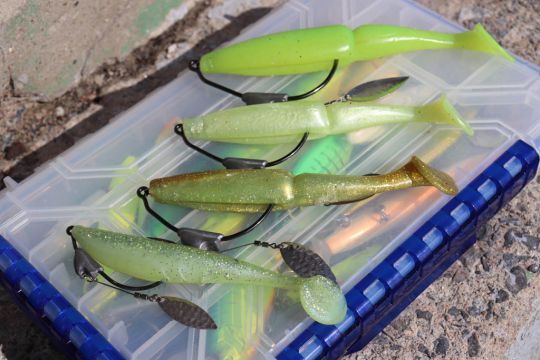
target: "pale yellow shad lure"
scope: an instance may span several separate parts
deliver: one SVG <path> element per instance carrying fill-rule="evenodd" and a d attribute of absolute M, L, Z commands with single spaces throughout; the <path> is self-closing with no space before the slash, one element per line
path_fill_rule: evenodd
<path fill-rule="evenodd" d="M 338 204 L 361 200 L 378 193 L 420 186 L 432 186 L 449 195 L 455 195 L 458 189 L 452 178 L 448 175 L 429 166 L 415 156 L 400 169 L 384 175 L 364 176 L 329 175 L 325 174 L 302 174 L 294 176 L 289 171 L 278 169 L 221 170 L 186 174 L 151 180 L 148 193 L 158 202 L 210 211 L 241 212 L 262 212 L 268 209 L 268 205 L 273 205 L 272 210 L 285 210 L 304 206 Z"/>
<path fill-rule="evenodd" d="M 331 135 L 343 134 L 360 130 L 365 128 L 388 124 L 426 123 L 451 125 L 461 129 L 469 135 L 473 135 L 473 129 L 463 120 L 444 95 L 437 100 L 423 106 L 409 106 L 378 104 L 370 102 L 344 101 L 339 101 L 328 103 L 307 101 L 297 102 L 270 103 L 239 107 L 224 110 L 183 120 L 183 129 L 185 136 L 189 139 L 195 139 L 244 144 L 270 144 L 291 143 L 299 140 L 304 134 L 308 133 L 308 139 L 316 139 Z"/>

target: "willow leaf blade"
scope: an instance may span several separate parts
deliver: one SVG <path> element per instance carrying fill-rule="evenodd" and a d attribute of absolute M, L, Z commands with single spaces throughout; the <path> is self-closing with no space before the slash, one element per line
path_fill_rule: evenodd
<path fill-rule="evenodd" d="M 204 310 L 195 304 L 187 300 L 174 297 L 162 296 L 160 301 L 158 303 L 162 310 L 175 320 L 184 325 L 199 329 L 217 329 L 217 326 L 211 316 Z"/>
<path fill-rule="evenodd" d="M 363 83 L 349 90 L 345 96 L 345 99 L 357 102 L 364 102 L 376 100 L 393 92 L 400 88 L 404 82 L 408 80 L 409 76 L 403 76 L 401 77 L 394 77 L 375 80 Z"/>
<path fill-rule="evenodd" d="M 284 261 L 295 273 L 301 277 L 307 278 L 318 275 L 325 277 L 334 282 L 337 282 L 334 274 L 326 262 L 317 254 L 311 250 L 299 244 L 291 243 L 285 243 L 287 246 L 280 249 L 281 254 Z"/>

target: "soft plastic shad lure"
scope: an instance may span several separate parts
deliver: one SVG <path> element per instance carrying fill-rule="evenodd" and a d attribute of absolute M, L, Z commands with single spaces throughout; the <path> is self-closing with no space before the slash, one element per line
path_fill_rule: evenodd
<path fill-rule="evenodd" d="M 163 283 L 201 284 L 239 284 L 288 289 L 299 293 L 301 303 L 306 313 L 316 321 L 325 324 L 336 324 L 343 320 L 347 308 L 346 301 L 340 288 L 335 281 L 324 276 L 318 275 L 307 277 L 288 276 L 242 261 L 215 252 L 202 250 L 191 247 L 159 240 L 78 226 L 67 228 L 76 249 L 76 256 L 83 254 L 89 259 L 109 268 L 141 280 Z M 190 319 L 195 315 L 187 313 L 185 307 L 165 305 L 175 309 L 163 309 L 170 315 L 193 326 L 201 328 L 215 328 L 216 324 L 211 319 Z M 196 316 L 210 318 L 203 310 L 192 304 L 192 308 L 204 312 Z M 188 301 L 175 298 L 175 302 L 184 304 Z M 97 273 L 103 277 L 103 270 L 98 268 Z M 171 299 L 155 295 L 154 298 Z M 83 271 L 77 273 L 87 276 Z M 295 246 L 293 243 L 286 246 Z M 159 299 L 160 306 L 164 307 Z"/>
<path fill-rule="evenodd" d="M 330 68 L 333 60 L 337 59 L 344 65 L 359 61 L 391 56 L 399 53 L 432 49 L 463 49 L 477 51 L 502 56 L 510 60 L 514 60 L 486 31 L 479 23 L 473 30 L 456 34 L 427 31 L 397 26 L 370 24 L 360 26 L 353 30 L 343 25 L 338 25 L 296 30 L 267 35 L 215 50 L 202 56 L 200 60 L 200 67 L 203 72 L 257 76 L 264 76 L 294 74 L 322 71 Z"/>
<path fill-rule="evenodd" d="M 377 105 L 358 107 L 352 103 L 372 101 L 397 90 L 409 77 L 393 77 L 366 82 L 356 86 L 343 95 L 327 103 L 317 102 L 286 106 L 281 106 L 277 103 L 249 107 L 248 111 L 233 109 L 186 120 L 186 131 L 183 123 L 177 124 L 174 130 L 182 139 L 186 145 L 205 156 L 219 162 L 228 169 L 265 168 L 278 165 L 295 155 L 305 144 L 309 136 L 309 131 L 313 130 L 316 134 L 312 138 L 346 131 L 350 128 L 360 128 L 384 123 L 409 121 L 416 116 L 420 119 L 434 114 L 422 115 L 422 112 L 450 112 L 458 117 L 454 110 L 444 100 L 438 105 L 421 109 L 408 109 L 404 107 L 392 107 Z M 215 139 L 225 142 L 250 143 L 254 144 L 284 142 L 294 138 L 293 134 L 302 135 L 299 143 L 287 154 L 273 161 L 235 157 L 221 158 L 192 143 L 186 133 L 191 137 L 202 139 Z M 245 137 L 238 141 L 238 135 L 232 134 L 236 129 L 242 134 L 257 138 Z M 370 120 L 366 121 L 366 117 L 375 117 L 375 121 Z M 335 104 L 345 102 L 349 104 L 344 106 Z M 269 132 L 261 136 L 261 130 Z M 354 112 L 354 117 L 347 113 Z M 346 125 L 347 121 L 352 124 Z"/>
<path fill-rule="evenodd" d="M 248 212 L 257 212 L 268 211 L 268 204 L 273 205 L 272 210 L 285 210 L 297 207 L 337 204 L 357 201 L 378 193 L 418 186 L 434 186 L 445 193 L 452 195 L 457 194 L 457 187 L 451 177 L 444 173 L 430 167 L 414 156 L 408 163 L 399 169 L 385 175 L 363 176 L 330 175 L 324 174 L 302 174 L 295 176 L 285 170 L 276 169 L 222 170 L 186 174 L 152 180 L 149 187 L 149 194 L 158 202 L 211 211 Z"/>
<path fill-rule="evenodd" d="M 330 135 L 342 134 L 369 127 L 387 124 L 423 122 L 455 125 L 471 136 L 473 132 L 471 127 L 461 119 L 459 114 L 444 96 L 426 105 L 416 107 L 345 101 L 340 101 L 327 104 L 312 101 L 262 104 L 228 109 L 189 119 L 183 120 L 183 130 L 186 136 L 191 139 L 199 139 L 234 143 L 253 144 L 269 144 L 290 143 L 296 141 L 306 133 L 310 133 L 308 139 L 315 139 Z"/>
<path fill-rule="evenodd" d="M 360 26 L 353 30 L 343 25 L 337 25 L 288 31 L 264 36 L 248 40 L 212 51 L 202 56 L 200 60 L 195 60 L 190 63 L 190 68 L 198 73 L 202 80 L 209 84 L 237 96 L 243 95 L 205 79 L 203 73 L 233 74 L 251 76 L 266 76 L 296 74 L 332 70 L 328 78 L 317 88 L 306 94 L 310 94 L 318 90 L 328 82 L 338 63 L 342 66 L 355 62 L 390 56 L 400 53 L 424 50 L 449 49 L 466 49 L 501 56 L 512 61 L 513 57 L 500 47 L 497 43 L 479 23 L 472 30 L 461 33 L 442 33 L 389 25 L 369 24 Z M 278 100 L 286 101 L 286 97 Z"/>

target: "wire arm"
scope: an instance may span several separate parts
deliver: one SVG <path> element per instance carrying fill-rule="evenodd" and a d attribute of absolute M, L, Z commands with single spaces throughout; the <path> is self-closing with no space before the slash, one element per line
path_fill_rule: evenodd
<path fill-rule="evenodd" d="M 220 239 L 223 241 L 229 241 L 249 233 L 262 223 L 266 217 L 270 214 L 273 208 L 273 204 L 269 204 L 264 213 L 254 222 L 250 225 L 244 229 L 236 233 L 229 235 L 224 236 Z"/>
<path fill-rule="evenodd" d="M 338 59 L 334 59 L 332 67 L 328 75 L 327 76 L 318 86 L 307 92 L 302 94 L 290 96 L 288 97 L 288 101 L 294 101 L 303 99 L 313 95 L 322 89 L 330 82 L 338 68 L 339 61 Z"/>
<path fill-rule="evenodd" d="M 186 137 L 183 125 L 180 123 L 174 126 L 174 132 L 181 137 L 184 143 L 190 148 L 211 159 L 220 163 L 228 169 L 260 169 L 275 166 L 284 162 L 296 154 L 305 144 L 309 136 L 309 132 L 305 132 L 299 142 L 289 153 L 278 159 L 269 162 L 265 160 L 241 158 L 230 157 L 224 158 L 217 156 L 194 144 Z"/>
<path fill-rule="evenodd" d="M 214 233 L 196 229 L 186 228 L 179 228 L 170 223 L 150 207 L 148 200 L 149 190 L 147 186 L 142 186 L 137 191 L 137 196 L 142 199 L 145 209 L 160 222 L 165 226 L 174 232 L 177 233 L 180 238 L 181 243 L 185 245 L 200 248 L 206 248 L 210 242 L 225 241 L 233 240 L 250 232 L 262 223 L 263 220 L 268 216 L 274 205 L 269 205 L 263 214 L 254 222 L 242 230 L 230 235 L 224 235 L 220 233 Z M 217 247 L 215 249 L 217 252 Z"/>
<path fill-rule="evenodd" d="M 252 92 L 242 93 L 208 79 L 202 72 L 200 68 L 200 62 L 198 59 L 190 60 L 188 67 L 191 71 L 195 72 L 201 81 L 206 84 L 242 99 L 247 105 L 271 102 L 292 101 L 300 100 L 308 97 L 316 93 L 326 86 L 332 79 L 338 67 L 339 62 L 338 58 L 333 60 L 333 64 L 328 75 L 326 77 L 322 82 L 312 89 L 304 93 L 290 96 L 286 94 L 276 93 L 256 93 Z"/>
<path fill-rule="evenodd" d="M 177 232 L 178 228 L 169 222 L 154 210 L 150 207 L 148 200 L 149 190 L 149 188 L 145 186 L 141 186 L 137 191 L 137 196 L 142 199 L 145 208 L 147 212 L 151 214 L 157 220 L 169 229 L 173 231 L 173 232 Z"/>

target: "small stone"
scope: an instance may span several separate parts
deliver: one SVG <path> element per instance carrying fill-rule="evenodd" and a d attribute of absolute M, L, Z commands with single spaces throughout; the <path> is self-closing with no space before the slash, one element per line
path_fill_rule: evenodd
<path fill-rule="evenodd" d="M 446 354 L 449 348 L 449 341 L 445 336 L 441 336 L 435 340 L 434 345 L 434 352 L 439 355 L 446 356 Z"/>
<path fill-rule="evenodd" d="M 100 74 L 95 75 L 94 80 L 94 82 L 97 86 L 102 87 L 105 81 L 105 75 L 102 73 L 98 73 Z"/>
<path fill-rule="evenodd" d="M 174 43 L 172 44 L 167 47 L 167 51 L 169 54 L 173 53 L 177 50 L 178 46 L 178 44 Z"/>
<path fill-rule="evenodd" d="M 460 314 L 460 310 L 457 307 L 453 306 L 448 310 L 448 314 L 452 316 L 456 316 Z"/>
<path fill-rule="evenodd" d="M 469 357 L 475 357 L 479 355 L 480 351 L 480 345 L 476 333 L 474 333 L 468 338 L 467 342 L 468 346 L 468 353 Z"/>
<path fill-rule="evenodd" d="M 56 106 L 55 113 L 56 117 L 61 117 L 65 116 L 65 111 L 63 107 L 62 106 L 58 106 L 57 108 Z"/>
<path fill-rule="evenodd" d="M 494 309 L 494 302 L 491 300 L 490 300 L 487 305 L 487 311 L 486 309 L 485 319 L 488 320 L 492 318 L 495 314 Z"/>
<path fill-rule="evenodd" d="M 489 272 L 491 269 L 490 261 L 487 255 L 488 254 L 484 254 L 480 259 L 482 267 L 484 271 Z"/>
<path fill-rule="evenodd" d="M 409 318 L 404 316 L 400 316 L 391 323 L 391 326 L 396 330 L 400 332 L 402 332 L 409 328 L 410 324 L 410 320 Z"/>
<path fill-rule="evenodd" d="M 452 280 L 456 283 L 460 283 L 466 280 L 468 276 L 468 273 L 463 269 L 458 269 L 454 275 Z"/>
<path fill-rule="evenodd" d="M 476 236 L 479 241 L 485 240 L 484 239 L 484 238 L 487 234 L 487 228 L 486 224 L 485 224 L 476 229 Z"/>
<path fill-rule="evenodd" d="M 460 260 L 465 267 L 471 269 L 477 261 L 479 256 L 479 252 L 476 247 L 473 247 L 470 249 L 461 256 Z"/>
<path fill-rule="evenodd" d="M 509 291 L 514 295 L 518 293 L 527 286 L 527 279 L 525 270 L 519 266 L 515 266 L 510 270 L 510 274 L 506 281 L 506 286 Z"/>
<path fill-rule="evenodd" d="M 530 250 L 538 250 L 538 248 L 540 244 L 540 238 L 532 235 L 523 235 L 519 240 Z"/>
<path fill-rule="evenodd" d="M 472 316 L 478 316 L 481 312 L 481 311 L 478 307 L 473 305 L 468 308 L 468 313 Z"/>
<path fill-rule="evenodd" d="M 19 75 L 19 77 L 17 77 L 16 82 L 17 82 L 24 85 L 28 84 L 29 80 L 29 76 L 27 74 L 23 73 L 24 74 Z"/>
<path fill-rule="evenodd" d="M 499 289 L 496 295 L 495 299 L 496 303 L 502 303 L 508 300 L 509 299 L 509 295 L 508 292 L 503 289 Z"/>
<path fill-rule="evenodd" d="M 421 319 L 425 319 L 427 322 L 431 322 L 432 317 L 432 313 L 428 311 L 418 310 L 416 310 L 416 314 L 417 318 Z"/>
<path fill-rule="evenodd" d="M 520 237 L 520 234 L 517 233 L 515 229 L 511 229 L 505 233 L 504 236 L 504 240 L 503 247 L 507 248 L 511 247 L 516 240 L 518 240 L 518 237 Z"/>
<path fill-rule="evenodd" d="M 532 264 L 527 267 L 527 270 L 532 273 L 536 273 L 540 270 L 540 266 L 537 264 Z"/>
<path fill-rule="evenodd" d="M 427 356 L 431 358 L 432 357 L 429 349 L 423 344 L 419 344 L 418 347 L 418 351 L 419 351 Z"/>
<path fill-rule="evenodd" d="M 507 267 L 511 268 L 515 266 L 520 262 L 525 260 L 529 260 L 531 258 L 530 256 L 522 255 L 520 256 L 509 253 L 504 253 L 502 256 L 503 260 Z"/>

